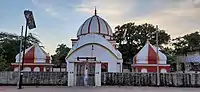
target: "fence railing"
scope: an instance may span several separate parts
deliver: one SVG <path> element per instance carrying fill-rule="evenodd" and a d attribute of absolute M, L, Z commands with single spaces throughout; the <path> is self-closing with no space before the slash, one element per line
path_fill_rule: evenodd
<path fill-rule="evenodd" d="M 128 86 L 157 86 L 157 77 L 156 73 L 109 73 L 105 72 L 107 73 L 102 73 L 101 80 L 102 85 L 111 85 Z M 200 73 L 161 73 L 160 76 L 160 86 L 165 86 L 182 87 L 200 87 Z"/>
<path fill-rule="evenodd" d="M 67 80 L 68 80 L 67 76 L 68 76 L 67 72 L 24 72 L 23 75 L 23 84 L 26 85 L 66 85 L 67 87 Z M 3 85 L 17 85 L 17 84 L 19 77 L 19 73 L 17 72 L 0 72 L 0 84 Z"/>
<path fill-rule="evenodd" d="M 157 86 L 157 77 L 156 73 L 117 73 L 103 72 L 101 76 L 101 82 L 102 86 L 107 85 L 130 86 Z M 66 72 L 24 72 L 23 75 L 23 84 L 26 85 L 58 85 L 67 86 L 68 78 L 68 73 Z M 160 86 L 164 86 L 183 87 L 200 87 L 200 73 L 161 73 L 160 76 Z M 18 81 L 18 72 L 11 72 L 5 71 L 7 72 L 0 72 L 0 85 L 16 85 Z"/>

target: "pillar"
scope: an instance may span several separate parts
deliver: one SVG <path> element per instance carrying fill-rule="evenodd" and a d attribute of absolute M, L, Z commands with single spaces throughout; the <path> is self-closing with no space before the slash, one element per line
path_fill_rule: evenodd
<path fill-rule="evenodd" d="M 109 62 L 108 63 L 108 72 L 117 72 L 117 68 L 118 70 L 117 66 L 117 62 L 115 61 L 111 61 Z"/>
<path fill-rule="evenodd" d="M 121 62 L 120 66 L 121 65 L 120 69 L 121 71 L 119 72 L 123 72 L 123 63 Z"/>
<path fill-rule="evenodd" d="M 101 63 L 95 63 L 95 86 L 101 86 Z"/>
<path fill-rule="evenodd" d="M 75 81 L 74 80 L 74 62 L 68 62 L 67 66 L 68 74 L 68 86 L 74 86 L 75 82 L 74 84 Z"/>

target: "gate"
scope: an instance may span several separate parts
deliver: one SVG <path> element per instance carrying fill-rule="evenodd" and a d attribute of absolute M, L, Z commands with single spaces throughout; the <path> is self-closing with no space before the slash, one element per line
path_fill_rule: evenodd
<path fill-rule="evenodd" d="M 95 63 L 91 63 L 87 62 L 88 63 L 75 63 L 75 80 L 76 86 L 84 86 L 84 79 L 86 67 L 88 68 L 87 75 L 88 75 L 88 79 L 87 84 L 90 86 L 95 86 Z"/>

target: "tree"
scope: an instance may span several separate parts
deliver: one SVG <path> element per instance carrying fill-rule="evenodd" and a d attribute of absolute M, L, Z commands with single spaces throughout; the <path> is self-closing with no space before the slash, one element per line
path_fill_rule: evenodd
<path fill-rule="evenodd" d="M 187 34 L 181 37 L 176 37 L 178 38 L 173 39 L 173 45 L 175 49 L 176 54 L 178 55 L 182 54 L 186 54 L 188 51 L 192 51 L 198 49 L 200 49 L 199 47 L 200 45 L 200 34 L 197 30 L 196 32 L 189 34 Z"/>
<path fill-rule="evenodd" d="M 166 55 L 167 59 L 167 63 L 170 64 L 177 63 L 175 62 L 176 60 L 176 55 L 174 51 L 175 50 L 169 47 L 165 47 L 161 52 L 162 52 Z"/>
<path fill-rule="evenodd" d="M 18 48 L 20 43 L 20 37 L 23 41 L 22 41 L 24 45 L 24 40 L 25 38 L 23 35 L 22 37 L 18 35 L 10 33 L 2 32 L 0 34 L 0 40 L 1 42 L 0 43 L 5 42 L 11 43 L 14 42 L 18 44 Z M 29 33 L 27 36 L 27 38 L 26 43 L 27 41 L 26 45 L 27 44 L 26 48 L 27 48 L 34 44 L 35 43 L 39 44 L 42 42 L 31 34 L 33 33 Z M 24 48 L 23 46 L 22 48 Z"/>
<path fill-rule="evenodd" d="M 3 69 L 8 70 L 10 69 L 10 63 L 15 62 L 15 57 L 19 52 L 20 41 L 19 38 L 22 38 L 24 41 L 24 37 L 21 37 L 15 34 L 3 32 L 1 32 L 0 35 L 0 51 L 1 59 L 0 63 L 3 65 Z M 26 48 L 30 47 L 33 43 L 39 43 L 37 44 L 42 43 L 39 40 L 30 34 L 27 37 L 27 46 Z M 22 49 L 24 48 L 23 46 Z"/>
<path fill-rule="evenodd" d="M 4 57 L 1 55 L 0 58 L 0 71 L 4 71 L 9 70 L 9 65 L 6 61 Z"/>
<path fill-rule="evenodd" d="M 145 44 L 147 41 L 147 40 L 151 42 L 154 46 L 156 43 L 156 27 L 151 24 L 147 24 L 147 23 L 139 25 L 135 25 L 135 23 L 131 23 L 124 24 L 121 26 L 119 26 L 115 27 L 114 39 L 119 43 L 119 45 L 118 49 L 122 54 L 124 62 L 124 64 L 131 64 L 134 56 Z M 165 32 L 165 30 L 159 30 L 158 32 L 159 42 L 159 44 L 158 42 L 160 48 L 163 48 L 162 45 L 168 44 L 168 43 L 170 39 L 170 35 Z M 126 30 L 126 35 L 125 33 Z"/>
<path fill-rule="evenodd" d="M 51 56 L 52 57 L 52 61 L 55 65 L 59 66 L 64 63 L 65 63 L 65 58 L 70 50 L 71 49 L 64 44 L 59 44 L 56 49 L 55 52 L 57 53 Z"/>

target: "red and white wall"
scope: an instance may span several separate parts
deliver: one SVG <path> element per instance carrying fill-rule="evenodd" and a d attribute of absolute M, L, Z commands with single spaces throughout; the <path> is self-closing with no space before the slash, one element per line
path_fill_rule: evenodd
<path fill-rule="evenodd" d="M 33 71 L 42 72 L 49 71 L 51 70 L 51 66 L 53 66 L 53 64 L 51 64 L 51 60 L 49 55 L 37 44 L 34 44 L 34 45 L 25 50 L 24 63 L 24 69 L 22 70 L 27 71 Z M 19 70 L 18 66 L 19 68 L 19 54 L 17 54 L 16 57 L 16 61 L 15 63 L 11 63 L 11 65 L 14 71 L 18 71 Z M 22 54 L 24 53 L 21 53 L 20 64 L 22 61 Z"/>
<path fill-rule="evenodd" d="M 170 68 L 170 66 L 171 65 L 167 64 L 167 58 L 162 52 L 158 50 L 158 55 L 157 52 L 156 47 L 152 46 L 148 41 L 143 48 L 134 56 L 133 60 L 132 71 L 137 72 L 157 72 L 157 63 L 159 67 L 159 71 L 164 73 L 165 72 L 169 72 Z M 157 60 L 157 56 L 158 58 L 158 63 Z"/>

